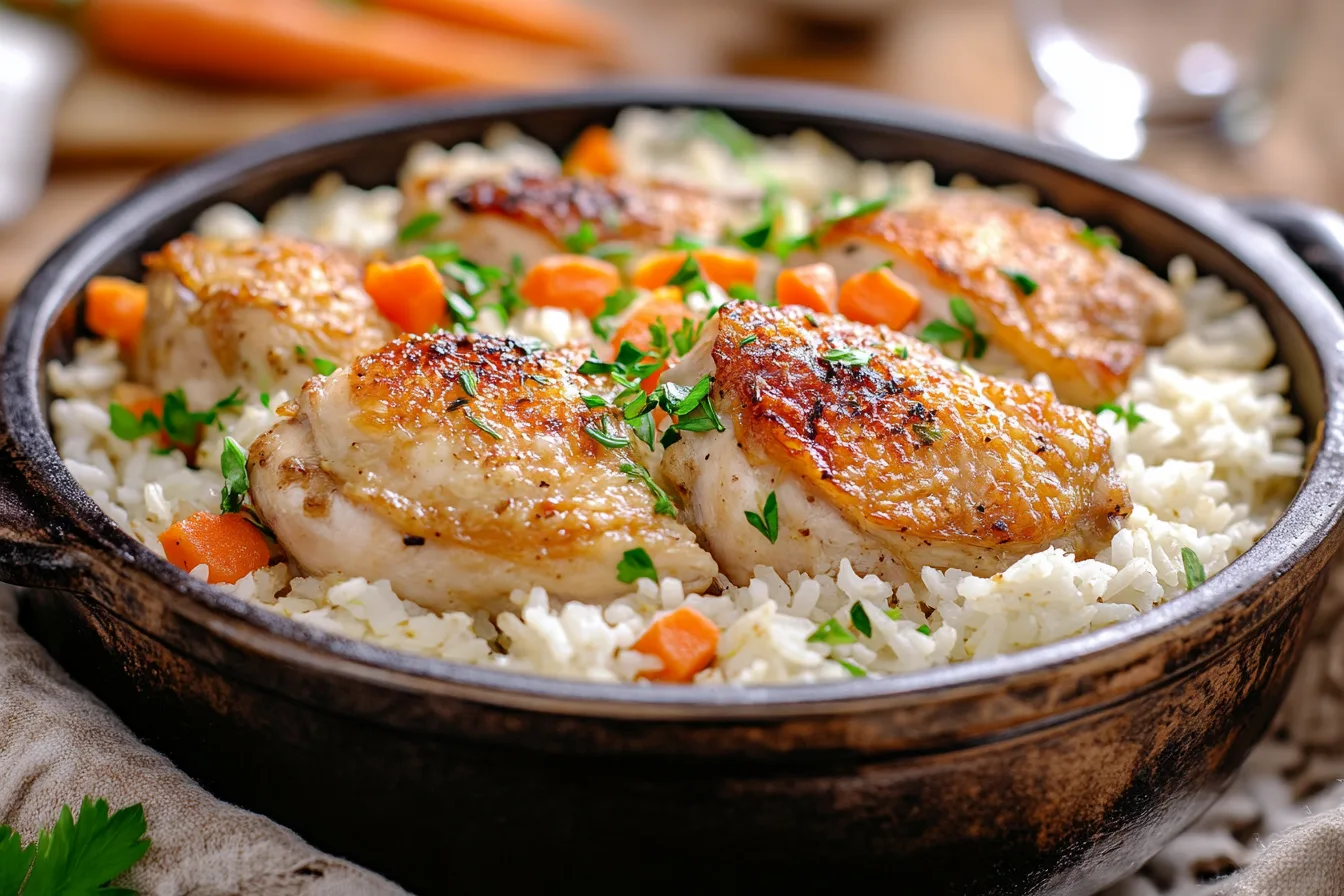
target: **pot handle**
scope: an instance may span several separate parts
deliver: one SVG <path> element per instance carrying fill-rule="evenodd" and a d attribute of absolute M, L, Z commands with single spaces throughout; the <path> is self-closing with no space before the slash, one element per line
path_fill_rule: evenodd
<path fill-rule="evenodd" d="M 50 515 L 41 513 L 44 500 L 29 482 L 30 475 L 36 475 L 32 463 L 15 449 L 2 412 L 0 412 L 0 582 L 26 587 L 35 587 L 82 591 L 92 568 L 89 555 L 75 545 L 76 537 Z"/>
<path fill-rule="evenodd" d="M 1229 204 L 1241 214 L 1276 231 L 1292 249 L 1337 297 L 1344 301 L 1344 217 L 1332 210 L 1292 200 L 1261 198 L 1237 198 L 1228 200 Z"/>

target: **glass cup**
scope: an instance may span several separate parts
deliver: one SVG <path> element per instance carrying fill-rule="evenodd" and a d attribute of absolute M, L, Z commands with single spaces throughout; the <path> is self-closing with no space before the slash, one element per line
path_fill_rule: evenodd
<path fill-rule="evenodd" d="M 1110 159 L 1138 158 L 1146 144 L 1150 128 L 1209 126 L 1223 139 L 1234 144 L 1254 142 L 1265 133 L 1292 40 L 1299 31 L 1306 4 L 1303 0 L 1015 0 L 1016 11 L 1033 63 L 1048 92 L 1036 107 L 1036 128 L 1043 137 L 1069 143 Z"/>

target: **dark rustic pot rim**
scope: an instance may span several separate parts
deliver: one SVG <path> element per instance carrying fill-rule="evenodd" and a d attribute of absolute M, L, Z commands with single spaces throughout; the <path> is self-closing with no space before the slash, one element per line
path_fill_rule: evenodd
<path fill-rule="evenodd" d="M 27 482 L 48 506 L 39 514 L 86 564 L 102 563 L 127 576 L 149 576 L 172 600 L 170 609 L 191 617 L 229 641 L 280 660 L 326 668 L 333 674 L 379 680 L 400 688 L 450 690 L 475 701 L 589 715 L 679 719 L 767 717 L 822 712 L 857 712 L 893 698 L 938 700 L 954 691 L 987 689 L 1021 675 L 1054 669 L 1192 624 L 1251 590 L 1273 581 L 1320 546 L 1344 517 L 1344 416 L 1339 399 L 1344 383 L 1344 319 L 1333 297 L 1287 249 L 1222 204 L 1141 169 L 1121 167 L 988 126 L 907 105 L 875 94 L 811 86 L 739 80 L 661 84 L 629 83 L 563 92 L 402 102 L 301 127 L 205 158 L 153 180 L 90 221 L 50 256 L 26 286 L 8 317 L 0 366 L 0 393 L 11 438 Z M 822 130 L 829 124 L 857 123 L 921 131 L 1079 175 L 1114 193 L 1118 202 L 1141 202 L 1225 248 L 1279 297 L 1306 332 L 1324 381 L 1325 406 L 1315 459 L 1295 499 L 1272 529 L 1244 555 L 1190 594 L 1108 628 L 1021 652 L 887 677 L 801 685 L 688 688 L 595 683 L 542 677 L 412 655 L 326 633 L 244 602 L 190 578 L 118 528 L 73 481 L 56 452 L 39 400 L 44 333 L 60 311 L 136 234 L 183 207 L 244 181 L 249 172 L 289 154 L 447 120 L 501 119 L 533 111 L 631 105 L 711 107 L 806 118 Z"/>

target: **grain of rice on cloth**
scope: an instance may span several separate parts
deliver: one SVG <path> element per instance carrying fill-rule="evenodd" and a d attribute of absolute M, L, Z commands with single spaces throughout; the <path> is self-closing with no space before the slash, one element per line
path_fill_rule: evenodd
<path fill-rule="evenodd" d="M 637 580 L 630 593 L 605 607 L 551 601 L 542 588 L 513 592 L 513 611 L 499 614 L 433 613 L 398 597 L 384 580 L 295 577 L 284 564 L 260 570 L 223 589 L 277 613 L 331 632 L 422 655 L 525 672 L 602 681 L 631 681 L 660 662 L 630 648 L 656 617 L 686 604 L 721 626 L 717 660 L 695 682 L 749 684 L 846 679 L 857 670 L 888 675 L 1020 650 L 1124 621 L 1187 590 L 1181 550 L 1190 547 L 1211 576 L 1248 549 L 1284 509 L 1303 471 L 1305 449 L 1287 399 L 1289 371 L 1270 364 L 1276 348 L 1260 313 L 1214 278 L 1198 278 L 1189 259 L 1177 258 L 1168 275 L 1187 308 L 1188 328 L 1163 348 L 1151 351 L 1118 404 L 1132 402 L 1144 421 L 1132 431 L 1111 411 L 1101 413 L 1118 469 L 1133 498 L 1134 512 L 1096 559 L 1080 560 L 1058 549 L 1043 550 L 990 577 L 924 568 L 918 581 L 895 588 L 875 576 L 856 576 L 846 560 L 834 576 L 783 575 L 762 566 L 744 588 L 720 580 L 718 595 L 687 594 L 677 579 Z M 73 477 L 115 521 L 158 554 L 158 533 L 197 510 L 217 510 L 223 485 L 218 463 L 226 434 L 245 447 L 279 419 L 255 397 L 222 415 L 223 431 L 210 430 L 191 470 L 180 453 L 156 455 L 146 440 L 123 442 L 108 431 L 112 391 L 127 375 L 113 343 L 81 342 L 71 363 L 50 363 L 51 419 L 60 451 Z M 328 175 L 307 194 L 277 203 L 264 225 L 236 206 L 215 206 L 197 221 L 197 232 L 236 237 L 271 229 L 369 249 L 391 245 L 401 198 L 392 186 L 363 191 Z M 790 190 L 783 214 L 795 232 L 806 229 L 806 202 L 842 189 L 862 199 L 893 193 L 916 197 L 934 189 L 929 165 L 857 162 L 813 133 L 765 141 L 751 177 L 770 177 Z M 722 145 L 699 138 L 680 139 L 673 152 L 659 135 L 686 132 L 675 114 L 628 110 L 614 128 L 624 158 L 637 160 L 640 171 L 718 187 L 731 187 L 749 176 Z M 469 178 L 511 168 L 542 172 L 559 170 L 555 153 L 509 128 L 498 128 L 479 145 L 414 148 L 407 163 Z M 487 308 L 476 323 L 483 332 L 510 331 L 552 343 L 594 339 L 586 319 L 557 308 L 526 308 L 507 323 Z M 808 641 L 829 618 L 847 620 L 855 603 L 865 609 L 873 632 L 844 645 Z M 278 407 L 288 396 L 273 394 L 269 406 Z"/>

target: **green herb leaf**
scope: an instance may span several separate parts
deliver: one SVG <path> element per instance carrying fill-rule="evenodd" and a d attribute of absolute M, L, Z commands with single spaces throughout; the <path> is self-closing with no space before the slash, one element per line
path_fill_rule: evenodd
<path fill-rule="evenodd" d="M 728 286 L 727 293 L 730 298 L 740 301 L 758 301 L 758 294 L 756 288 L 750 284 L 742 283 L 735 283 Z"/>
<path fill-rule="evenodd" d="M 1104 403 L 1096 407 L 1093 412 L 1099 415 L 1104 411 L 1110 411 L 1121 421 L 1125 424 L 1127 430 L 1131 432 L 1147 419 L 1137 412 L 1134 401 L 1130 401 L 1127 407 L 1123 407 L 1115 403 Z"/>
<path fill-rule="evenodd" d="M 766 218 L 756 225 L 736 236 L 737 241 L 745 248 L 757 251 L 762 250 L 768 243 L 774 228 L 774 218 L 771 216 Z"/>
<path fill-rule="evenodd" d="M 678 251 L 690 251 L 702 249 L 707 245 L 704 240 L 678 233 L 667 247 L 669 250 Z"/>
<path fill-rule="evenodd" d="M 563 245 L 568 252 L 578 254 L 586 254 L 598 244 L 598 238 L 590 221 L 584 220 L 576 231 L 563 237 Z"/>
<path fill-rule="evenodd" d="M 247 467 L 247 455 L 240 444 L 230 436 L 225 436 L 221 458 L 221 470 L 224 482 L 221 498 L 221 513 L 231 513 L 240 510 L 249 491 L 249 481 Z"/>
<path fill-rule="evenodd" d="M 124 405 L 113 403 L 109 406 L 110 430 L 115 437 L 127 441 L 134 441 L 144 436 L 160 432 L 160 426 L 157 416 L 151 411 L 146 411 L 138 420 Z"/>
<path fill-rule="evenodd" d="M 0 824 L 0 896 L 18 896 L 36 855 L 36 842 L 24 847 L 19 834 L 7 826 Z"/>
<path fill-rule="evenodd" d="M 446 264 L 460 259 L 460 248 L 456 243 L 448 242 L 437 242 L 420 248 L 417 253 L 429 259 L 437 267 L 441 267 Z"/>
<path fill-rule="evenodd" d="M 634 246 L 628 243 L 612 242 L 599 244 L 589 249 L 586 254 L 596 258 L 612 261 L 617 264 L 634 256 L 636 250 Z"/>
<path fill-rule="evenodd" d="M 265 409 L 270 410 L 270 396 L 268 392 L 261 392 L 259 398 L 260 402 Z"/>
<path fill-rule="evenodd" d="M 491 437 L 496 440 L 502 440 L 502 435 L 488 424 L 484 421 L 478 418 L 468 411 L 463 411 L 467 420 L 480 430 Z"/>
<path fill-rule="evenodd" d="M 866 670 L 851 661 L 837 657 L 833 659 L 846 670 L 852 677 L 866 677 L 868 674 Z"/>
<path fill-rule="evenodd" d="M 125 889 L 102 889 L 104 885 L 138 862 L 150 847 L 143 810 L 140 804 L 124 808 L 110 815 L 107 802 L 84 797 L 77 819 L 73 818 L 69 805 L 63 807 L 57 821 L 51 830 L 39 833 L 30 873 L 23 891 L 27 896 L 72 896 L 97 893 L 129 894 Z"/>
<path fill-rule="evenodd" d="M 821 624 L 807 640 L 814 643 L 822 643 L 833 645 L 856 643 L 858 639 L 836 619 L 832 618 Z"/>
<path fill-rule="evenodd" d="M 680 441 L 682 437 L 680 431 L 674 426 L 666 429 L 663 434 L 659 439 L 659 443 L 665 450 Z"/>
<path fill-rule="evenodd" d="M 885 615 L 892 620 L 897 620 L 901 619 L 901 610 L 898 608 L 889 608 L 884 610 Z"/>
<path fill-rule="evenodd" d="M 933 423 L 921 422 L 913 424 L 911 428 L 914 432 L 921 440 L 924 444 L 932 444 L 941 439 L 944 435 L 944 431 Z"/>
<path fill-rule="evenodd" d="M 927 623 L 919 626 L 916 630 L 920 633 L 927 636 L 931 635 L 931 630 Z"/>
<path fill-rule="evenodd" d="M 1206 571 L 1196 552 L 1188 547 L 1182 547 L 1181 554 L 1187 590 L 1192 590 L 1206 581 Z"/>
<path fill-rule="evenodd" d="M 478 397 L 478 379 L 474 372 L 466 369 L 459 371 L 458 377 L 459 383 L 464 393 L 469 397 L 474 399 Z"/>
<path fill-rule="evenodd" d="M 925 326 L 919 335 L 920 340 L 933 344 L 940 345 L 961 340 L 965 334 L 962 329 L 941 319 L 935 319 Z"/>
<path fill-rule="evenodd" d="M 897 346 L 893 348 L 893 353 L 898 359 L 905 360 L 909 358 L 909 352 L 907 347 L 903 346 Z"/>
<path fill-rule="evenodd" d="M 866 611 L 861 602 L 856 602 L 850 607 L 850 614 L 851 622 L 855 630 L 867 637 L 872 637 L 872 625 Z"/>
<path fill-rule="evenodd" d="M 707 136 L 725 146 L 733 156 L 739 159 L 754 155 L 756 151 L 756 141 L 752 134 L 720 110 L 702 110 L 697 117 L 698 129 Z"/>
<path fill-rule="evenodd" d="M 298 359 L 305 362 L 319 375 L 328 376 L 336 371 L 337 365 L 329 360 L 318 357 L 311 356 L 303 346 L 295 346 L 295 352 Z M 167 416 L 167 408 L 165 404 L 165 416 Z"/>
<path fill-rule="evenodd" d="M 589 408 L 596 408 L 608 406 L 607 400 L 600 395 L 592 394 L 583 394 L 581 397 L 582 402 Z"/>
<path fill-rule="evenodd" d="M 671 286 L 684 286 L 702 277 L 699 265 L 694 256 L 688 253 L 686 258 L 678 269 L 666 283 Z"/>
<path fill-rule="evenodd" d="M 709 394 L 712 388 L 713 382 L 711 375 L 705 374 L 696 383 L 676 404 L 666 409 L 672 414 L 679 417 L 691 413 Z"/>
<path fill-rule="evenodd" d="M 444 295 L 447 308 L 455 323 L 465 325 L 475 320 L 477 316 L 477 310 L 466 298 L 451 290 L 445 290 Z"/>
<path fill-rule="evenodd" d="M 647 578 L 656 583 L 660 580 L 649 553 L 643 548 L 635 548 L 624 552 L 622 558 L 617 567 L 617 578 L 621 583 L 631 584 L 641 578 Z"/>
<path fill-rule="evenodd" d="M 778 513 L 776 493 L 772 491 L 766 500 L 760 513 L 749 511 L 744 512 L 747 521 L 759 532 L 773 544 L 777 542 L 779 532 Z"/>
<path fill-rule="evenodd" d="M 1011 281 L 1020 293 L 1024 296 L 1029 296 L 1035 293 L 1038 288 L 1037 282 L 1029 276 L 1024 273 L 1010 270 L 1000 269 L 1000 273 Z"/>
<path fill-rule="evenodd" d="M 443 219 L 443 214 L 433 211 L 426 211 L 413 218 L 402 227 L 398 234 L 399 242 L 406 243 L 420 238 L 426 235 L 436 227 Z"/>
<path fill-rule="evenodd" d="M 822 353 L 821 357 L 827 361 L 853 367 L 866 366 L 871 360 L 873 356 L 873 351 L 857 348 L 846 347 L 837 349 L 832 349 Z"/>
<path fill-rule="evenodd" d="M 641 465 L 632 463 L 621 463 L 620 470 L 633 480 L 638 480 L 644 483 L 655 499 L 654 513 L 672 517 L 676 517 L 676 508 L 667 493 L 656 484 L 648 470 Z"/>
<path fill-rule="evenodd" d="M 598 426 L 589 425 L 584 427 L 584 431 L 597 442 L 609 448 L 627 447 L 631 442 L 627 436 L 610 433 L 607 426 L 607 418 L 603 418 Z"/>
<path fill-rule="evenodd" d="M 1095 250 L 1106 248 L 1119 249 L 1120 245 L 1119 238 L 1109 233 L 1098 232 L 1089 227 L 1085 227 L 1075 235 L 1079 242 Z"/>
<path fill-rule="evenodd" d="M 610 338 L 612 319 L 627 309 L 638 298 L 638 292 L 631 288 L 623 287 L 604 297 L 603 307 L 599 313 L 592 318 L 591 325 L 594 333 L 605 340 Z"/>
<path fill-rule="evenodd" d="M 738 347 L 741 348 L 758 341 L 758 336 L 755 334 L 751 334 L 738 341 Z"/>
<path fill-rule="evenodd" d="M 956 323 L 969 330 L 974 330 L 977 325 L 977 319 L 969 304 L 964 298 L 957 296 L 949 299 L 949 309 Z"/>

